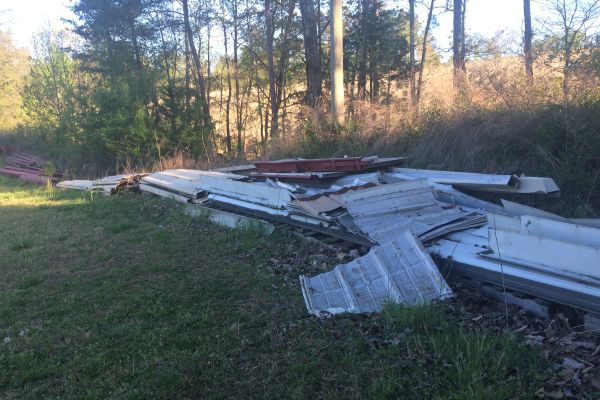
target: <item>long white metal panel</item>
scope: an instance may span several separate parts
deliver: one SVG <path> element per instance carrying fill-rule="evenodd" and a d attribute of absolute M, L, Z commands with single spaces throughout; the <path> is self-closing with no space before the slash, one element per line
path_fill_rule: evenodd
<path fill-rule="evenodd" d="M 596 228 L 600 229 L 600 218 L 566 218 L 543 210 L 513 202 L 502 199 L 503 210 L 490 210 L 493 211 L 501 211 L 516 216 L 527 215 L 559 221 L 568 222 L 574 224 Z"/>
<path fill-rule="evenodd" d="M 429 253 L 450 261 L 465 264 L 477 268 L 488 270 L 492 272 L 514 276 L 524 280 L 528 280 L 577 292 L 598 297 L 600 300 L 600 282 L 597 284 L 588 283 L 584 280 L 576 280 L 569 276 L 563 276 L 556 274 L 556 270 L 549 270 L 546 272 L 534 270 L 521 265 L 514 264 L 507 260 L 501 262 L 500 260 L 480 256 L 479 253 L 483 250 L 478 246 L 442 239 L 437 241 L 434 245 L 428 247 Z"/>
<path fill-rule="evenodd" d="M 237 175 L 208 171 L 182 170 L 169 170 L 151 174 L 143 178 L 146 182 L 154 184 L 156 186 L 162 186 L 157 180 L 167 182 L 162 184 L 172 188 L 181 188 L 183 193 L 190 194 L 194 191 L 199 192 L 204 191 L 230 197 L 236 199 L 281 209 L 285 208 L 292 199 L 292 197 L 288 190 L 283 189 L 260 183 L 251 183 L 240 181 L 246 177 L 241 177 Z"/>
<path fill-rule="evenodd" d="M 506 257 L 529 263 L 539 264 L 600 279 L 600 248 L 582 245 L 526 234 L 490 228 L 489 237 L 489 244 L 491 249 L 499 258 Z"/>
<path fill-rule="evenodd" d="M 141 183 L 147 184 L 149 186 L 153 186 L 162 190 L 174 192 L 188 196 L 195 199 L 201 191 L 198 187 L 197 183 L 191 181 L 179 179 L 169 175 L 161 173 L 154 173 L 141 178 Z"/>
<path fill-rule="evenodd" d="M 393 168 L 392 171 L 415 179 L 427 179 L 433 182 L 449 184 L 463 184 L 486 185 L 496 185 L 505 186 L 510 184 L 513 177 L 512 175 L 505 175 L 487 174 L 463 172 L 452 171 L 434 170 L 415 169 L 407 168 Z"/>
<path fill-rule="evenodd" d="M 493 228 L 537 236 L 575 244 L 600 248 L 600 229 L 592 227 L 580 225 L 566 221 L 558 221 L 551 219 L 527 215 L 517 216 L 510 216 L 502 214 L 489 212 L 488 215 L 488 224 Z"/>

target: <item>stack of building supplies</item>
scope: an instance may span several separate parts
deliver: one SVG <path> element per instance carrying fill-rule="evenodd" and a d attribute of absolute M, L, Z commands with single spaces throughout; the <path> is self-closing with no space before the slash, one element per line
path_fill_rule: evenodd
<path fill-rule="evenodd" d="M 0 174 L 15 177 L 22 180 L 39 184 L 56 183 L 63 175 L 59 172 L 55 171 L 49 167 L 49 164 L 39 157 L 35 156 L 6 147 L 0 147 L 0 153 L 5 154 L 5 165 L 0 168 Z"/>
<path fill-rule="evenodd" d="M 446 273 L 458 273 L 469 277 L 596 313 L 600 313 L 600 221 L 592 219 L 569 219 L 508 201 L 492 203 L 473 196 L 479 191 L 496 193 L 499 201 L 502 194 L 557 194 L 560 190 L 551 178 L 483 174 L 381 167 L 386 160 L 374 158 L 345 158 L 325 160 L 287 160 L 257 164 L 254 174 L 249 168 L 229 169 L 240 173 L 177 169 L 147 174 L 139 179 L 139 190 L 187 203 L 193 214 L 209 211 L 212 220 L 234 227 L 241 223 L 260 221 L 271 231 L 273 226 L 264 221 L 294 225 L 371 247 L 368 254 L 322 275 L 301 278 L 303 294 L 309 311 L 314 314 L 348 312 L 378 311 L 386 300 L 414 304 L 448 296 L 450 292 L 430 256 L 440 263 Z M 119 176 L 102 180 L 71 183 L 70 187 L 116 189 L 127 177 Z M 294 180 L 288 174 L 308 174 L 318 177 L 322 172 L 329 180 L 316 179 Z"/>
<path fill-rule="evenodd" d="M 137 189 L 140 177 L 144 174 L 123 174 L 121 175 L 109 176 L 96 180 L 80 180 L 62 181 L 57 184 L 58 187 L 72 189 L 76 189 L 94 191 L 99 191 L 106 195 L 110 195 L 123 190 Z"/>

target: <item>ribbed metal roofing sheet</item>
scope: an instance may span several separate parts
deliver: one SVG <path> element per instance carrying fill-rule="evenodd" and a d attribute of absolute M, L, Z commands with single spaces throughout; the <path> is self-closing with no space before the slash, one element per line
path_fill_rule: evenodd
<path fill-rule="evenodd" d="M 432 188 L 426 180 L 415 180 L 389 184 L 344 194 L 342 198 L 350 215 L 354 218 L 354 224 L 371 239 L 379 243 L 384 242 L 402 234 L 405 230 L 410 230 L 418 236 L 424 235 L 428 240 L 441 234 L 469 227 L 483 225 L 486 221 L 484 216 L 475 212 L 464 211 L 459 208 L 444 208 L 436 199 Z"/>
<path fill-rule="evenodd" d="M 302 290 L 307 308 L 310 313 L 318 316 L 324 312 L 334 314 L 346 312 L 356 313 L 380 311 L 386 302 L 392 302 L 410 305 L 422 304 L 451 295 L 451 290 L 418 239 L 408 230 L 400 236 L 380 246 L 373 247 L 369 253 L 346 264 L 336 266 L 334 270 L 311 278 L 304 276 L 300 277 Z"/>

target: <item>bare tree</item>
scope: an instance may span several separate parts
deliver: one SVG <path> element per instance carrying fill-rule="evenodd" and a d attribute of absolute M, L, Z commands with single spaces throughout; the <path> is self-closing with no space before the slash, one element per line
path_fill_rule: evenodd
<path fill-rule="evenodd" d="M 230 119 L 231 99 L 232 95 L 231 74 L 229 57 L 228 52 L 228 38 L 226 16 L 226 10 L 223 1 L 222 4 L 222 18 L 221 18 L 224 41 L 224 56 L 226 72 L 227 86 L 227 96 L 225 104 L 225 117 L 226 139 L 226 143 L 227 153 L 231 155 L 232 149 L 232 143 L 230 123 Z"/>
<path fill-rule="evenodd" d="M 189 13 L 188 0 L 181 0 L 182 4 L 184 20 L 185 35 L 190 49 L 195 68 L 197 82 L 198 84 L 198 99 L 201 103 L 203 112 L 203 121 L 205 126 L 210 127 L 211 125 L 211 120 L 209 107 L 206 98 L 207 98 L 206 87 L 201 64 L 196 48 L 193 37 L 194 37 L 189 18 Z"/>
<path fill-rule="evenodd" d="M 409 0 L 409 58 L 410 80 L 410 101 L 411 107 L 415 106 L 417 101 L 416 90 L 416 80 L 415 57 L 415 0 Z"/>
<path fill-rule="evenodd" d="M 542 5 L 557 18 L 553 20 L 545 20 L 545 26 L 550 34 L 561 43 L 563 82 L 562 81 L 563 99 L 565 105 L 568 103 L 570 91 L 570 80 L 573 70 L 579 62 L 573 58 L 578 48 L 583 47 L 590 36 L 590 31 L 597 26 L 598 18 L 600 18 L 600 0 L 541 0 Z"/>
<path fill-rule="evenodd" d="M 429 6 L 427 19 L 425 29 L 423 34 L 421 56 L 419 68 L 417 84 L 415 96 L 415 105 L 419 104 L 422 91 L 424 70 L 426 61 L 427 47 L 428 40 L 432 22 L 434 9 L 435 5 L 435 0 L 431 0 Z"/>
<path fill-rule="evenodd" d="M 275 73 L 273 49 L 274 34 L 273 17 L 271 9 L 271 0 L 264 0 L 264 8 L 266 27 L 266 47 L 268 67 L 269 91 L 269 95 L 271 107 L 271 137 L 276 137 L 278 133 L 277 103 L 275 85 Z"/>
<path fill-rule="evenodd" d="M 523 0 L 524 8 L 524 59 L 525 69 L 526 75 L 530 83 L 533 81 L 533 67 L 532 44 L 532 39 L 533 33 L 532 28 L 531 17 L 530 0 Z"/>
<path fill-rule="evenodd" d="M 233 33 L 233 59 L 234 71 L 235 93 L 236 119 L 237 149 L 237 154 L 238 158 L 241 158 L 244 148 L 242 137 L 243 123 L 243 112 L 242 99 L 240 99 L 240 77 L 239 58 L 238 54 L 240 45 L 239 40 L 239 23 L 238 0 L 232 0 L 232 11 Z"/>

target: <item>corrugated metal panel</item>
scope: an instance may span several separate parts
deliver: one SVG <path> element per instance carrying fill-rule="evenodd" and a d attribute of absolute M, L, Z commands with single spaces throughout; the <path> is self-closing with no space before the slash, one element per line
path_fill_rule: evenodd
<path fill-rule="evenodd" d="M 467 212 L 457 208 L 444 208 L 435 198 L 432 187 L 424 180 L 415 180 L 383 185 L 344 194 L 342 198 L 350 215 L 354 218 L 354 224 L 371 239 L 377 242 L 382 243 L 408 230 L 427 239 L 432 239 L 442 234 L 470 227 L 483 225 L 486 221 L 484 216 L 475 212 Z M 340 223 L 347 225 L 347 221 Z"/>
<path fill-rule="evenodd" d="M 346 312 L 358 313 L 380 311 L 386 302 L 392 302 L 410 305 L 422 304 L 449 296 L 452 292 L 421 244 L 411 232 L 406 233 L 383 245 L 372 248 L 368 254 L 349 263 L 336 266 L 334 270 L 311 278 L 304 276 L 300 276 L 301 286 L 308 312 L 315 315 L 319 315 L 324 312 L 335 314 Z"/>

